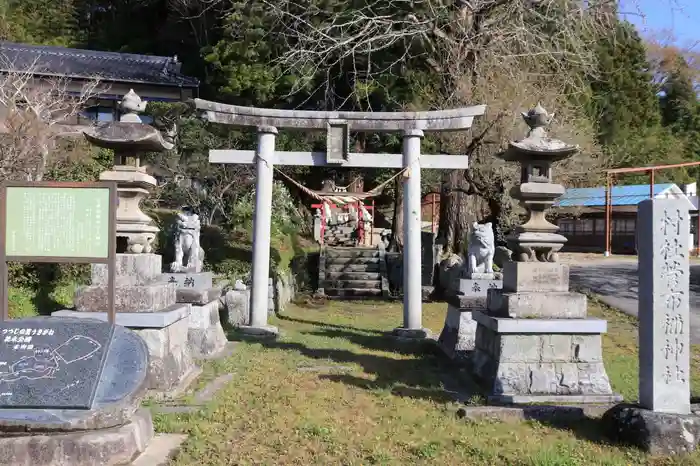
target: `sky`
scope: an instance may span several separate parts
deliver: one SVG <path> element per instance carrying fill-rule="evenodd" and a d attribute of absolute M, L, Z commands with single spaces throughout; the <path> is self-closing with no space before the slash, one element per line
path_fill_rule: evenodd
<path fill-rule="evenodd" d="M 651 33 L 664 30 L 672 32 L 678 45 L 693 46 L 695 50 L 700 49 L 700 0 L 620 0 L 620 14 L 626 19 L 636 25 L 642 33 Z"/>

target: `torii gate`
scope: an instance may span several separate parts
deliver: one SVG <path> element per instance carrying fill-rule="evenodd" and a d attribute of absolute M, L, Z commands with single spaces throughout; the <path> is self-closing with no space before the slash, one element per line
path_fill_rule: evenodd
<path fill-rule="evenodd" d="M 468 157 L 449 155 L 421 155 L 420 141 L 426 131 L 457 131 L 471 128 L 474 117 L 483 115 L 486 109 L 484 105 L 441 111 L 421 112 L 342 112 L 284 110 L 237 106 L 195 99 L 195 107 L 204 112 L 205 120 L 215 123 L 258 128 L 257 150 L 210 150 L 209 163 L 256 164 L 256 187 L 253 241 L 252 290 L 250 325 L 241 328 L 242 332 L 252 335 L 276 336 L 278 329 L 267 324 L 271 213 L 274 164 L 315 166 L 330 165 L 349 167 L 404 168 L 404 236 L 403 279 L 404 297 L 403 326 L 394 330 L 395 335 L 406 338 L 426 338 L 427 332 L 422 326 L 421 238 L 421 202 L 420 169 L 468 169 Z M 403 132 L 403 154 L 349 153 L 349 131 Z M 323 130 L 327 131 L 327 152 L 305 152 L 275 151 L 277 128 Z"/>

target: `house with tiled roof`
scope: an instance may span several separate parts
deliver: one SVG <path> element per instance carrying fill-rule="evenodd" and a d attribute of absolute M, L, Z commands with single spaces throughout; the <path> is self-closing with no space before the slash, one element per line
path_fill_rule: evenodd
<path fill-rule="evenodd" d="M 51 46 L 38 46 L 0 41 L 0 73 L 29 71 L 38 78 L 65 78 L 69 80 L 69 90 L 79 93 L 85 82 L 98 79 L 100 83 L 99 94 L 85 110 L 79 119 L 86 120 L 71 122 L 76 124 L 87 123 L 91 120 L 110 121 L 118 118 L 118 102 L 131 88 L 143 99 L 149 101 L 183 101 L 197 96 L 199 80 L 183 75 L 181 71 L 181 64 L 176 57 L 168 57 L 77 49 Z"/>
<path fill-rule="evenodd" d="M 671 183 L 638 185 L 613 186 L 611 190 L 611 248 L 613 253 L 634 253 L 636 249 L 636 221 L 637 207 L 640 202 L 653 196 L 654 199 L 672 198 L 685 200 L 692 218 L 690 235 L 692 235 L 691 245 L 697 245 L 698 217 L 698 207 L 697 184 L 679 185 Z M 588 251 L 603 252 L 605 248 L 605 231 L 606 187 L 594 187 L 592 188 L 568 188 L 563 196 L 558 199 L 554 205 L 560 233 L 568 239 L 564 251 Z"/>

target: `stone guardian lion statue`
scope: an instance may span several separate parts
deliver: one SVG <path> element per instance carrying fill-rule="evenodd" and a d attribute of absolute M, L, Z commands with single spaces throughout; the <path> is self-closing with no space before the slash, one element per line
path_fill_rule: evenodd
<path fill-rule="evenodd" d="M 174 235 L 175 259 L 170 268 L 172 273 L 185 272 L 191 272 L 198 273 L 202 271 L 204 258 L 204 252 L 200 245 L 200 238 L 201 224 L 198 215 L 193 212 L 191 208 L 185 207 L 177 216 Z"/>
<path fill-rule="evenodd" d="M 495 251 L 495 240 L 491 222 L 481 225 L 475 222 L 472 227 L 469 237 L 467 253 L 468 259 L 468 276 L 470 277 L 474 274 L 493 274 L 493 263 Z"/>

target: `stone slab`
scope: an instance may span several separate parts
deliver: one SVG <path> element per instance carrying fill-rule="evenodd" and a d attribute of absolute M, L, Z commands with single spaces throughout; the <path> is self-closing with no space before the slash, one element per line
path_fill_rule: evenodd
<path fill-rule="evenodd" d="M 222 291 L 220 288 L 178 288 L 176 291 L 176 299 L 177 303 L 186 303 L 200 305 L 205 305 L 214 301 L 216 301 L 221 297 Z"/>
<path fill-rule="evenodd" d="M 259 338 L 277 338 L 279 334 L 278 328 L 273 326 L 250 326 L 245 325 L 237 328 L 242 334 L 250 337 Z"/>
<path fill-rule="evenodd" d="M 688 415 L 656 412 L 629 404 L 622 404 L 612 408 L 603 415 L 601 423 L 605 433 L 611 440 L 625 444 L 635 446 L 650 454 L 664 456 L 687 454 L 696 450 L 700 441 L 700 417 L 692 414 Z"/>
<path fill-rule="evenodd" d="M 87 409 L 91 407 L 104 366 L 114 332 L 114 326 L 92 320 L 47 318 L 14 319 L 0 323 L 0 408 Z"/>
<path fill-rule="evenodd" d="M 135 413 L 130 422 L 124 425 L 107 429 L 91 430 L 78 432 L 46 434 L 36 433 L 29 435 L 0 437 L 0 458 L 12 458 L 12 466 L 53 466 L 60 465 L 83 466 L 112 466 L 128 464 L 136 457 L 146 450 L 154 435 L 154 430 L 150 410 L 141 409 Z"/>
<path fill-rule="evenodd" d="M 313 372 L 336 373 L 343 373 L 351 372 L 355 369 L 351 366 L 337 365 L 321 365 L 319 366 L 303 366 L 297 367 L 297 372 Z"/>
<path fill-rule="evenodd" d="M 146 389 L 148 354 L 144 342 L 133 331 L 115 325 L 93 398 L 89 409 L 16 409 L 0 409 L 0 431 L 64 432 L 111 428 L 127 423 L 139 405 Z M 71 365 L 63 361 L 59 363 L 60 374 L 47 382 L 46 378 L 31 380 L 27 378 L 10 383 L 17 389 L 19 384 L 25 398 L 37 392 L 36 388 L 51 387 L 53 381 L 64 380 L 66 376 L 71 376 L 68 387 L 58 387 L 55 393 L 39 393 L 43 403 L 49 403 L 61 397 L 62 393 L 76 389 L 89 373 L 69 369 Z M 112 327 L 98 321 L 84 319 L 54 318 L 43 317 L 31 320 L 58 321 L 69 330 L 76 328 L 69 323 L 76 322 L 82 326 L 89 324 Z M 3 392 L 8 393 L 13 389 L 3 388 Z M 29 376 L 29 372 L 24 372 L 23 377 Z M 61 355 L 69 355 L 61 351 Z"/>
<path fill-rule="evenodd" d="M 193 400 L 194 403 L 200 405 L 207 403 L 213 400 L 216 394 L 226 386 L 234 378 L 234 374 L 228 373 L 218 376 L 194 395 Z"/>
<path fill-rule="evenodd" d="M 639 279 L 638 307 L 639 329 L 639 398 L 641 407 L 658 412 L 681 414 L 690 414 L 690 354 L 689 237 L 690 219 L 686 201 L 677 199 L 644 200 L 639 204 L 637 224 L 639 259 L 638 267 Z"/>
<path fill-rule="evenodd" d="M 143 453 L 131 463 L 131 466 L 166 466 L 171 458 L 176 454 L 183 442 L 187 439 L 187 435 L 181 434 L 165 434 L 161 433 L 155 435 Z"/>
<path fill-rule="evenodd" d="M 393 336 L 399 340 L 405 340 L 409 341 L 418 340 L 422 340 L 431 338 L 431 331 L 428 329 L 417 329 L 395 328 L 393 331 Z"/>
<path fill-rule="evenodd" d="M 473 318 L 471 310 L 462 309 L 449 304 L 444 326 L 438 340 L 438 345 L 447 356 L 453 360 L 465 361 L 475 348 L 475 343 L 477 323 Z"/>
<path fill-rule="evenodd" d="M 567 292 L 505 292 L 501 290 L 489 290 L 486 306 L 489 310 L 489 314 L 497 317 L 528 318 L 571 319 L 584 319 L 587 315 L 587 298 L 583 293 Z"/>
<path fill-rule="evenodd" d="M 493 404 L 515 405 L 524 404 L 547 403 L 587 404 L 605 404 L 609 405 L 621 402 L 624 398 L 618 394 L 613 394 L 609 395 L 492 395 L 487 397 L 488 403 Z"/>
<path fill-rule="evenodd" d="M 150 285 L 136 286 L 125 286 L 117 287 L 115 294 L 115 312 L 156 312 L 169 307 L 176 303 L 176 286 L 165 283 L 155 283 Z M 90 285 L 76 290 L 74 302 L 76 310 L 82 312 L 108 312 L 108 288 L 104 286 L 94 286 Z"/>
<path fill-rule="evenodd" d="M 473 318 L 480 324 L 500 334 L 550 333 L 555 334 L 600 334 L 607 332 L 607 321 L 599 319 L 520 319 L 492 317 L 479 311 L 473 311 Z"/>
<path fill-rule="evenodd" d="M 504 264 L 503 273 L 503 288 L 504 292 L 569 292 L 569 268 L 568 264 L 536 262 L 508 262 Z"/>
<path fill-rule="evenodd" d="M 137 329 L 140 328 L 153 328 L 157 329 L 167 327 L 180 320 L 189 317 L 191 305 L 175 304 L 168 309 L 160 312 L 144 313 L 117 313 L 115 317 L 116 324 L 124 327 Z M 109 321 L 107 312 L 81 312 L 70 310 L 53 311 L 52 316 L 57 317 L 85 318 L 90 319 L 96 319 L 105 322 Z"/>
<path fill-rule="evenodd" d="M 115 282 L 117 286 L 128 286 L 145 285 L 151 282 L 160 276 L 162 268 L 162 256 L 155 254 L 116 254 L 116 271 Z M 91 269 L 91 284 L 94 286 L 107 286 L 108 282 L 108 268 L 107 264 L 92 264 Z"/>
<path fill-rule="evenodd" d="M 162 274 L 161 279 L 167 283 L 174 284 L 179 288 L 209 289 L 213 287 L 213 272 L 201 272 L 197 273 L 191 272 L 185 272 L 183 273 L 166 273 Z"/>
<path fill-rule="evenodd" d="M 496 421 L 505 422 L 510 421 L 525 422 L 535 420 L 541 422 L 574 422 L 581 421 L 586 419 L 586 410 L 580 406 L 563 406 L 551 405 L 529 406 L 525 405 L 521 406 L 468 406 L 460 407 L 457 411 L 457 416 L 461 419 L 465 419 L 472 422 L 491 421 Z"/>

